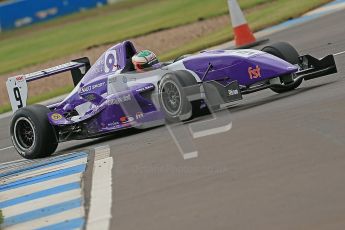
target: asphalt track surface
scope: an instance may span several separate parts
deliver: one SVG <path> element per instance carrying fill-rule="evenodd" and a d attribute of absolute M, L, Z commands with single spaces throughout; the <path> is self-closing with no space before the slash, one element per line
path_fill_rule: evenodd
<path fill-rule="evenodd" d="M 230 229 L 344 229 L 345 225 L 345 72 L 345 55 L 340 55 L 335 58 L 340 73 L 303 83 L 301 87 L 295 91 L 279 95 L 267 90 L 246 96 L 245 100 L 230 110 L 233 127 L 229 132 L 196 139 L 195 143 L 199 151 L 199 158 L 184 161 L 165 126 L 145 131 L 125 131 L 100 140 L 78 141 L 61 144 L 59 148 L 60 153 L 73 151 L 79 149 L 90 149 L 100 145 L 109 144 L 115 161 L 113 173 L 113 182 L 112 229 Z M 345 50 L 344 10 L 271 35 L 271 41 L 288 41 L 304 54 L 308 53 L 320 57 Z M 11 146 L 8 131 L 9 118 L 0 120 L 0 148 Z M 4 162 L 19 159 L 13 148 L 0 151 L 0 162 Z"/>

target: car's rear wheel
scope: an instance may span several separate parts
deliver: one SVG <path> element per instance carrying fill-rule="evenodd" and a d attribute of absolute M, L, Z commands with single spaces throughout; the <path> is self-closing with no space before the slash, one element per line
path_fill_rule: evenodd
<path fill-rule="evenodd" d="M 284 42 L 279 42 L 265 47 L 261 50 L 263 51 L 286 61 L 294 65 L 299 64 L 300 61 L 298 52 L 293 46 L 288 43 Z M 300 86 L 303 80 L 303 79 L 298 80 L 294 82 L 294 80 L 293 75 L 287 75 L 283 76 L 280 76 L 281 86 L 277 87 L 272 86 L 270 89 L 275 92 L 278 93 L 282 93 L 290 91 L 295 89 Z"/>
<path fill-rule="evenodd" d="M 189 86 L 195 83 L 195 79 L 191 77 L 184 73 L 177 74 L 169 73 L 164 76 L 161 81 L 159 85 L 159 99 L 161 110 L 165 115 L 165 117 L 168 122 L 175 122 L 189 120 L 192 116 L 192 105 L 190 101 L 188 101 L 186 93 L 183 87 Z M 185 75 L 187 76 L 181 76 L 181 74 Z"/>
<path fill-rule="evenodd" d="M 47 107 L 40 105 L 33 105 L 18 110 L 14 115 L 11 121 L 10 130 L 11 138 L 14 146 L 19 154 L 23 157 L 28 159 L 32 159 L 49 156 L 57 149 L 58 143 L 55 131 L 53 127 L 49 122 L 47 114 L 51 111 Z"/>

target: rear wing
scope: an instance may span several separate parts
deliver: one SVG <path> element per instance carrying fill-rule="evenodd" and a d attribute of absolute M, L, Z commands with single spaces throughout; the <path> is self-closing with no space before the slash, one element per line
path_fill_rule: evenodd
<path fill-rule="evenodd" d="M 28 92 L 28 88 L 27 83 L 33 81 L 48 77 L 65 72 L 71 71 L 71 73 L 74 85 L 76 86 L 91 67 L 89 59 L 86 57 L 74 60 L 70 62 L 53 67 L 28 74 L 11 77 L 7 79 L 6 85 L 11 105 L 13 113 L 14 112 L 23 107 L 27 105 Z"/>

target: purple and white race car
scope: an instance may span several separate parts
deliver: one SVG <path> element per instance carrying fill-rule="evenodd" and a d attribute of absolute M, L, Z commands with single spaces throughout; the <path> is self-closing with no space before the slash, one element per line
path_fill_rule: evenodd
<path fill-rule="evenodd" d="M 200 108 L 205 107 L 212 111 L 226 107 L 235 101 L 242 99 L 242 95 L 265 89 L 270 89 L 278 93 L 286 92 L 296 88 L 304 81 L 338 72 L 336 66 L 333 55 L 327 56 L 319 60 L 309 55 L 299 56 L 298 52 L 288 43 L 281 42 L 265 47 L 262 51 L 246 49 L 232 50 L 218 50 L 204 51 L 194 55 L 185 55 L 172 62 L 163 63 L 157 68 L 153 68 L 143 72 L 136 72 L 131 61 L 132 56 L 137 52 L 133 45 L 130 41 L 125 41 L 114 46 L 105 52 L 91 68 L 88 58 L 77 59 L 65 64 L 28 74 L 9 78 L 6 84 L 14 114 L 11 121 L 10 128 L 11 137 L 15 148 L 21 156 L 32 159 L 51 155 L 56 149 L 59 142 L 97 137 L 130 127 L 145 128 L 161 125 L 167 121 L 172 122 L 183 121 L 191 118 Z M 76 88 L 62 101 L 48 106 L 38 105 L 26 106 L 28 90 L 27 83 L 33 81 L 60 73 L 70 70 Z"/>

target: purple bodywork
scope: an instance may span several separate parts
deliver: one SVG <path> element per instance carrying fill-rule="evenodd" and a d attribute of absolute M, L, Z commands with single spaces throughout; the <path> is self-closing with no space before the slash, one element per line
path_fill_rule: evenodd
<path fill-rule="evenodd" d="M 279 76 L 296 72 L 298 68 L 285 61 L 267 53 L 255 50 L 237 50 L 231 51 L 218 50 L 214 51 L 205 51 L 185 59 L 183 62 L 186 68 L 196 73 L 201 79 L 207 69 L 210 62 L 213 66 L 213 71 L 210 72 L 205 80 L 220 80 L 228 76 L 231 80 L 237 80 L 240 85 L 249 86 L 263 80 L 273 78 Z M 261 70 L 261 77 L 256 79 L 250 79 L 248 71 L 250 67 L 256 68 L 256 66 L 259 66 Z"/>
<path fill-rule="evenodd" d="M 49 106 L 52 112 L 48 114 L 50 123 L 59 130 L 66 131 L 66 136 L 61 140 L 78 139 L 97 136 L 110 132 L 130 127 L 140 127 L 144 124 L 164 120 L 164 116 L 159 107 L 154 101 L 159 81 L 151 82 L 145 82 L 139 81 L 141 76 L 145 77 L 150 76 L 150 71 L 143 74 L 125 70 L 130 64 L 131 56 L 137 52 L 131 42 L 124 41 L 107 50 L 87 72 L 71 93 L 62 102 Z M 213 67 L 202 81 L 216 81 L 225 85 L 236 80 L 241 87 L 248 87 L 254 84 L 284 75 L 299 71 L 297 67 L 274 56 L 257 50 L 216 50 L 214 51 L 204 51 L 196 55 L 192 55 L 174 63 L 166 63 L 162 65 L 161 70 L 153 70 L 152 75 L 171 71 L 181 70 L 191 72 L 200 85 L 210 63 Z M 110 85 L 117 81 L 122 82 L 120 90 L 110 90 Z M 132 78 L 139 82 L 127 84 Z M 69 136 L 69 133 L 78 131 L 76 135 Z"/>

